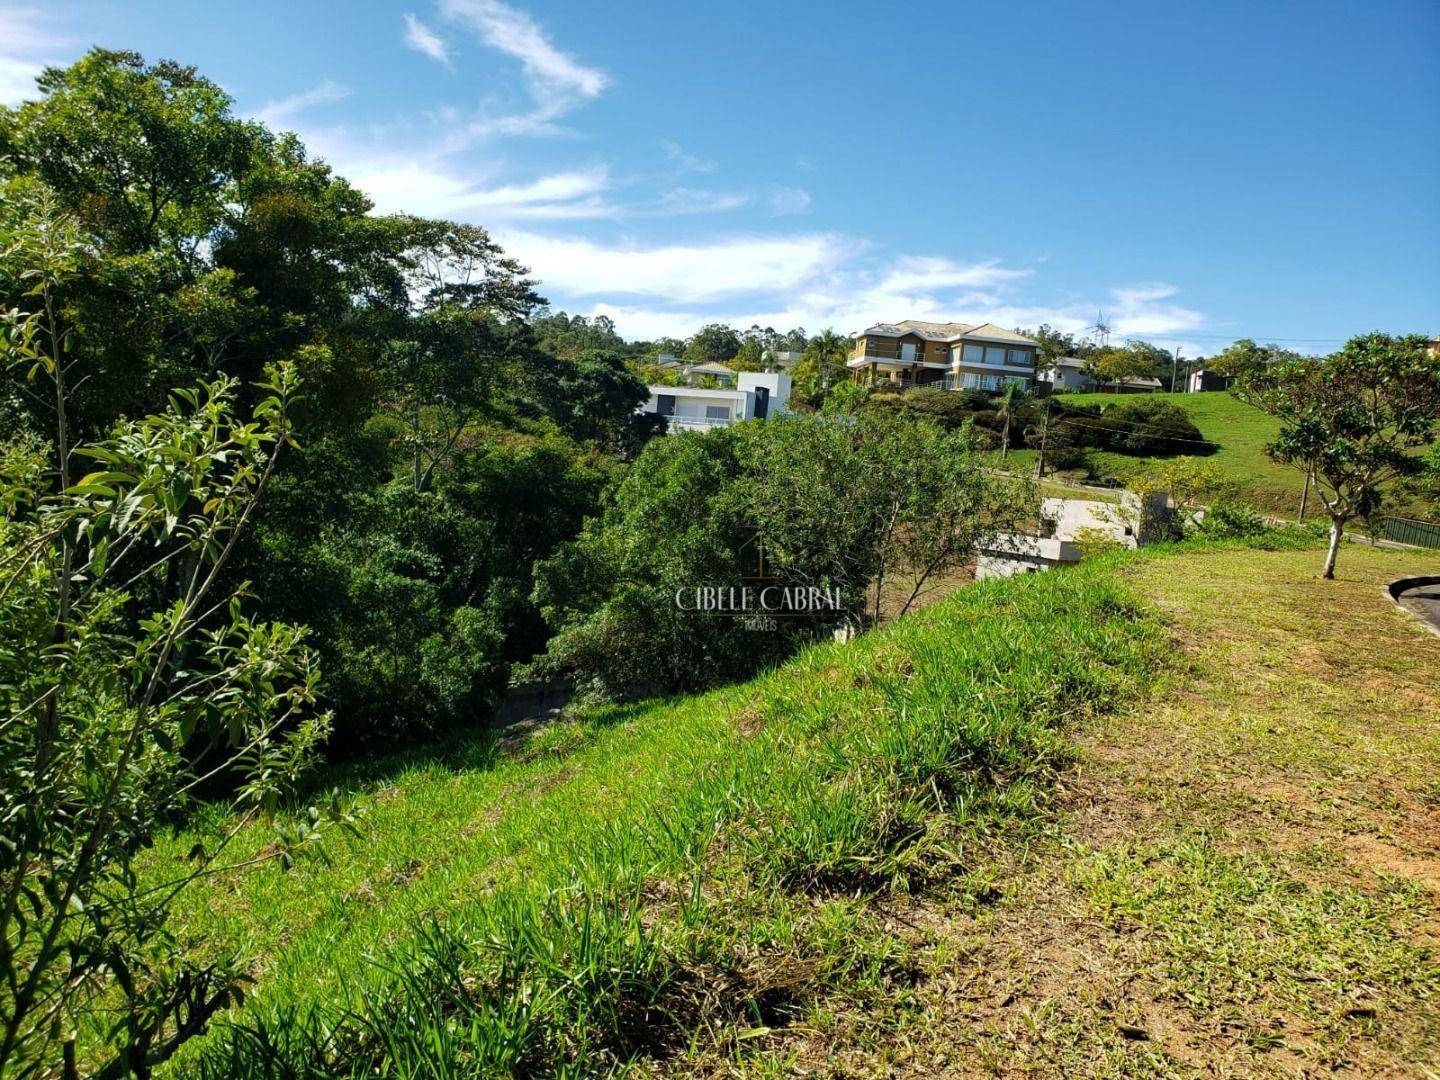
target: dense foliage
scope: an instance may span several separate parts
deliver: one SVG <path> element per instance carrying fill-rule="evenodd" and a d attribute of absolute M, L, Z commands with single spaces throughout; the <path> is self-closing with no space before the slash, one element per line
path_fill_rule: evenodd
<path fill-rule="evenodd" d="M 281 362 L 268 371 L 250 421 L 235 415 L 233 382 L 222 381 L 176 392 L 163 412 L 117 425 L 104 441 L 79 441 L 67 415 L 76 368 L 60 300 L 92 253 L 74 222 L 46 199 L 30 203 L 3 247 L 4 283 L 22 302 L 0 316 L 0 366 L 54 406 L 50 443 L 22 435 L 0 445 L 0 1070 L 14 1076 L 75 1075 L 76 1039 L 99 1032 L 108 1049 L 97 1076 L 146 1075 L 239 995 L 240 973 L 222 959 L 193 961 L 168 937 L 167 919 L 178 898 L 200 877 L 226 869 L 228 837 L 198 848 L 160 884 L 139 884 L 134 859 L 215 777 L 224 776 L 240 825 L 269 812 L 311 761 L 328 732 L 328 718 L 315 706 L 320 672 L 301 627 L 256 618 L 222 574 L 291 435 L 290 411 L 298 388 L 293 364 Z M 315 834 L 318 816 L 263 856 L 276 859 Z"/>
<path fill-rule="evenodd" d="M 993 533 L 1017 529 L 1034 508 L 1027 485 L 980 469 L 969 430 L 948 432 L 934 424 L 867 409 L 854 418 L 844 414 L 792 416 L 700 435 L 676 435 L 650 444 L 630 468 L 600 517 L 537 569 L 536 596 L 555 632 L 541 669 L 573 673 L 604 694 L 629 694 L 692 690 L 744 676 L 791 652 L 798 643 L 843 625 L 879 617 L 887 581 L 900 591 L 898 606 L 902 612 L 938 577 L 956 569 Z M 746 585 L 832 589 L 839 602 L 799 618 L 788 612 L 761 632 L 746 617 L 694 611 L 696 588 L 739 589 Z"/>
<path fill-rule="evenodd" d="M 1170 401 L 1148 395 L 1135 395 L 1100 408 L 1085 404 L 1060 406 L 1055 417 L 1056 426 L 1067 427 L 1075 445 L 1136 455 L 1203 454 L 1213 452 L 1214 447 L 1205 440 L 1189 415 L 1182 407 Z"/>
<path fill-rule="evenodd" d="M 543 644 L 543 627 L 530 601 L 531 564 L 573 533 L 597 499 L 617 458 L 633 454 L 655 428 L 633 416 L 646 394 L 610 325 L 546 313 L 524 272 L 477 226 L 371 213 L 369 200 L 289 137 L 235 117 L 223 90 L 190 68 L 97 49 L 68 69 L 45 72 L 38 101 L 0 113 L 0 308 L 21 304 L 25 263 L 12 241 L 33 227 L 33 205 L 47 199 L 88 239 L 74 270 L 53 292 L 60 364 L 74 373 L 66 402 L 68 424 L 79 438 L 102 436 L 119 418 L 159 411 L 174 389 L 229 376 L 243 405 L 267 364 L 286 358 L 307 388 L 294 410 L 297 439 L 224 571 L 229 584 L 249 581 L 265 616 L 309 625 L 328 674 L 324 692 L 340 718 L 329 749 L 341 756 L 485 716 L 505 687 L 509 664 Z M 13 369 L 0 390 L 6 430 L 43 434 L 54 424 L 54 407 Z"/>

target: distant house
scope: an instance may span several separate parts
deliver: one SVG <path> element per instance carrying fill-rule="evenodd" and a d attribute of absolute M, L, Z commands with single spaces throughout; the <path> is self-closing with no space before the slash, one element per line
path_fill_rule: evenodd
<path fill-rule="evenodd" d="M 762 358 L 764 365 L 770 370 L 787 371 L 799 363 L 803 355 L 802 351 L 792 350 L 766 350 Z"/>
<path fill-rule="evenodd" d="M 857 333 L 854 351 L 847 365 L 854 379 L 865 385 L 901 389 L 920 387 L 997 390 L 1008 382 L 1017 382 L 1029 388 L 1034 383 L 1038 342 L 993 324 L 938 323 L 907 319 L 894 324 L 877 324 Z"/>
<path fill-rule="evenodd" d="M 737 372 L 728 366 L 717 363 L 691 363 L 679 360 L 672 356 L 662 355 L 656 365 L 660 370 L 677 374 L 682 377 L 688 386 L 699 386 L 702 378 L 708 377 L 719 384 L 735 384 Z"/>
<path fill-rule="evenodd" d="M 1130 394 L 1139 393 L 1154 393 L 1163 390 L 1164 384 L 1157 378 L 1145 376 L 1138 377 L 1130 376 L 1115 380 L 1102 380 L 1097 383 L 1096 388 L 1099 392 L 1106 393 Z"/>
<path fill-rule="evenodd" d="M 734 388 L 718 388 L 650 386 L 650 398 L 637 412 L 658 414 L 667 418 L 667 427 L 670 432 L 685 430 L 708 430 L 751 419 L 762 419 L 787 413 L 792 379 L 784 372 L 730 372 L 737 377 Z"/>
<path fill-rule="evenodd" d="M 1187 392 L 1206 392 L 1223 391 L 1229 388 L 1232 379 L 1217 372 L 1202 368 L 1191 373 L 1187 381 Z"/>
<path fill-rule="evenodd" d="M 1039 372 L 1039 379 L 1050 384 L 1054 392 L 1070 392 L 1094 390 L 1097 382 L 1084 371 L 1084 361 L 1078 358 L 1068 356 L 1059 358 Z"/>
<path fill-rule="evenodd" d="M 1116 380 L 1098 380 L 1085 371 L 1086 362 L 1079 358 L 1066 356 L 1054 361 L 1040 372 L 1039 379 L 1049 384 L 1053 392 L 1153 393 L 1163 389 L 1163 383 L 1156 378 L 1131 376 Z"/>

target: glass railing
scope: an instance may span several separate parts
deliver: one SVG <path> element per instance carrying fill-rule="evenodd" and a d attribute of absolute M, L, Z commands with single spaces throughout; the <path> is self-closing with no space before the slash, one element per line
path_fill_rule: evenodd
<path fill-rule="evenodd" d="M 736 421 L 731 417 L 720 418 L 677 416 L 673 415 L 667 418 L 670 430 L 707 430 L 718 427 L 728 426 Z"/>

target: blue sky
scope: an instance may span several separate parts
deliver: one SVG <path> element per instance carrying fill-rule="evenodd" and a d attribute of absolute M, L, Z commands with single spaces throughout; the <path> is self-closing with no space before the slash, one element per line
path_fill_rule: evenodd
<path fill-rule="evenodd" d="M 191 62 L 232 92 L 238 111 L 292 130 L 387 209 L 448 216 L 483 224 L 536 273 L 557 309 L 612 316 L 626 336 L 681 335 L 708 321 L 852 331 L 874 321 L 918 317 L 1084 329 L 1102 310 L 1119 336 L 1142 336 L 1204 355 L 1239 335 L 1284 341 L 1317 353 L 1367 329 L 1440 333 L 1440 5 L 1433 0 L 1363 2 L 1057 3 L 584 3 L 555 0 L 249 0 L 245 2 L 0 2 L 0 100 L 16 101 L 39 63 L 68 61 L 93 43 Z"/>

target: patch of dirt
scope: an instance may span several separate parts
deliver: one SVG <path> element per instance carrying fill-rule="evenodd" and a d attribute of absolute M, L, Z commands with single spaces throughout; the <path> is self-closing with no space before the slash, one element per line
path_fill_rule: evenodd
<path fill-rule="evenodd" d="M 1410 854 L 1391 844 L 1369 835 L 1353 835 L 1342 838 L 1340 845 L 1347 854 L 1373 872 L 1408 879 L 1422 886 L 1440 897 L 1440 859 Z"/>

